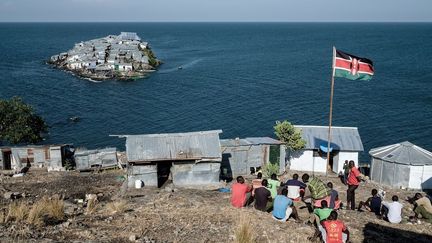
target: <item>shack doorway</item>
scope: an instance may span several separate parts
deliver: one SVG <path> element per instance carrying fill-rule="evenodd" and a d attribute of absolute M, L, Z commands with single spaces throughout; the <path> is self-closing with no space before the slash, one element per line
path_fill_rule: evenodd
<path fill-rule="evenodd" d="M 3 159 L 3 169 L 6 170 L 10 170 L 12 169 L 11 162 L 11 157 L 12 153 L 11 150 L 4 150 L 6 151 L 2 151 Z"/>
<path fill-rule="evenodd" d="M 168 180 L 172 180 L 171 172 L 172 162 L 158 162 L 157 167 L 158 186 L 159 188 L 163 186 Z"/>

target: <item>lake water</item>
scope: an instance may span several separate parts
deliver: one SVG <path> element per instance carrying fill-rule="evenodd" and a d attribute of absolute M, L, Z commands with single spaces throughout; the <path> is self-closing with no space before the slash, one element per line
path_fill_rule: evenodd
<path fill-rule="evenodd" d="M 112 146 L 124 149 L 124 140 L 107 136 L 111 134 L 137 134 L 183 132 L 216 129 L 223 129 L 222 138 L 261 136 L 273 136 L 274 121 L 286 119 L 295 124 L 312 125 L 328 125 L 332 49 L 333 45 L 344 51 L 372 59 L 375 65 L 375 77 L 370 81 L 353 81 L 336 78 L 334 101 L 333 126 L 357 126 L 366 150 L 407 140 L 432 151 L 431 131 L 432 127 L 432 24 L 410 24 L 276 23 L 60 23 L 56 24 L 42 23 L 27 24 L 1 23 L 0 28 L 0 98 L 8 98 L 17 95 L 32 105 L 47 121 L 50 126 L 50 135 L 44 143 L 71 143 L 80 147 L 94 148 Z M 78 78 L 44 63 L 50 56 L 71 49 L 75 43 L 112 34 L 117 34 L 121 31 L 137 32 L 142 39 L 149 42 L 157 56 L 166 63 L 150 77 L 133 82 L 110 81 L 97 83 Z M 74 116 L 82 117 L 81 121 L 74 123 L 67 120 Z M 362 161 L 369 160 L 366 151 L 361 156 Z"/>

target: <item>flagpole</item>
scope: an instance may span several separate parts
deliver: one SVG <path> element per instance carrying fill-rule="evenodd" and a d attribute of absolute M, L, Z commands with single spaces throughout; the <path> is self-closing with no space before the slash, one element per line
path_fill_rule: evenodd
<path fill-rule="evenodd" d="M 332 116 L 333 96 L 334 92 L 334 88 L 335 64 L 336 49 L 333 45 L 333 51 L 332 68 L 331 87 L 330 101 L 329 118 L 328 138 L 327 151 L 327 156 L 326 175 L 327 175 L 328 170 L 330 163 L 330 152 L 331 136 Z"/>

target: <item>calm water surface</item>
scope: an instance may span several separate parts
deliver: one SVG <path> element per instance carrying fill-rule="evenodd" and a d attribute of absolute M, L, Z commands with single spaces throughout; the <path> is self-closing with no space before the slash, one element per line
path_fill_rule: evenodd
<path fill-rule="evenodd" d="M 358 126 L 366 151 L 375 147 L 407 140 L 432 151 L 431 133 L 432 129 L 432 24 L 336 24 L 268 23 L 205 23 L 201 24 L 185 23 L 114 23 L 56 24 L 38 23 L 34 24 L 0 24 L 0 98 L 8 98 L 17 95 L 35 107 L 51 126 L 49 136 L 44 143 L 72 143 L 77 146 L 91 148 L 115 146 L 123 150 L 124 140 L 107 136 L 111 134 L 133 134 L 181 132 L 216 129 L 223 129 L 222 138 L 254 136 L 273 136 L 272 126 L 276 120 L 288 119 L 295 124 L 314 125 L 328 125 L 332 45 L 351 53 L 370 58 L 375 62 L 376 75 L 372 81 L 353 81 L 341 79 L 336 80 L 335 88 L 333 124 L 337 126 Z M 157 56 L 165 62 L 158 71 L 147 78 L 132 82 L 111 81 L 99 83 L 87 81 L 50 67 L 44 63 L 50 56 L 70 49 L 77 42 L 117 33 L 121 31 L 137 32 L 144 40 L 149 41 Z M 77 123 L 68 122 L 68 117 L 78 116 L 83 119 Z M 369 160 L 366 152 L 362 156 L 363 161 Z"/>

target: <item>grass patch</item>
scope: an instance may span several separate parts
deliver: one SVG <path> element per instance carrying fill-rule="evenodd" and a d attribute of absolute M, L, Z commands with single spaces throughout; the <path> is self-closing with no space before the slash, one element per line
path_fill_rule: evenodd
<path fill-rule="evenodd" d="M 9 205 L 5 219 L 3 219 L 4 222 L 8 222 L 13 221 L 20 222 L 24 221 L 27 216 L 29 213 L 29 206 L 25 204 L 25 203 L 21 201 L 22 202 L 15 202 Z"/>
<path fill-rule="evenodd" d="M 41 226 L 52 223 L 57 223 L 64 220 L 65 217 L 64 212 L 64 202 L 58 198 L 51 199 L 44 197 L 33 205 L 31 209 L 27 218 L 27 223 L 32 224 L 37 226 Z"/>
<path fill-rule="evenodd" d="M 106 206 L 107 211 L 111 214 L 121 213 L 125 212 L 128 208 L 128 206 L 127 201 L 123 200 L 118 200 L 120 201 L 116 201 L 108 203 Z"/>
<path fill-rule="evenodd" d="M 244 216 L 243 215 L 240 219 L 239 225 L 235 231 L 235 238 L 234 242 L 237 243 L 251 243 L 256 242 L 256 240 L 254 234 L 254 230 L 252 225 L 250 221 Z"/>
<path fill-rule="evenodd" d="M 99 201 L 98 201 L 97 197 L 94 197 L 90 198 L 87 202 L 86 210 L 86 214 L 91 214 L 95 213 L 99 205 Z"/>

